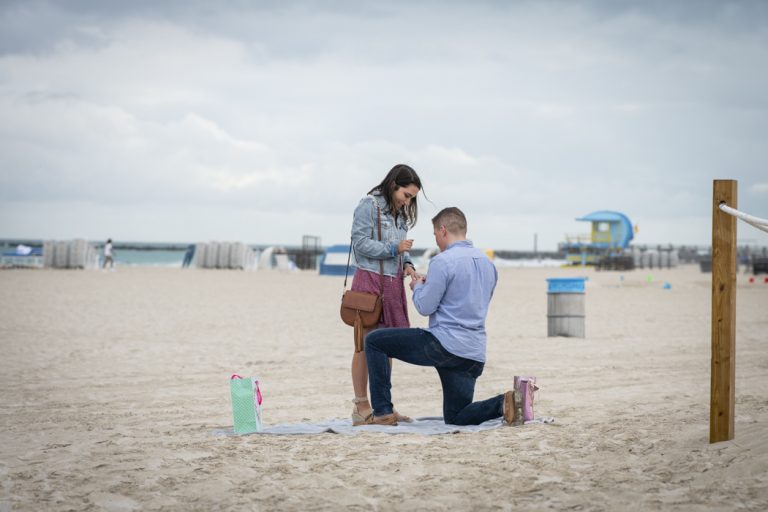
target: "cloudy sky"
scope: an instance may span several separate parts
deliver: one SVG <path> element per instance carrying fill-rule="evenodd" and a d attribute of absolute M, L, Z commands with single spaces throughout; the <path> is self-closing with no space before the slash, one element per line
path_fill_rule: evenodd
<path fill-rule="evenodd" d="M 573 219 L 602 208 L 624 212 L 639 228 L 636 243 L 709 244 L 713 178 L 739 180 L 739 209 L 768 218 L 768 2 L 760 1 L 534 1 L 291 1 L 85 1 L 2 1 L 0 9 L 0 238 L 104 239 L 177 242 L 219 240 L 299 245 L 303 234 L 319 235 L 325 245 L 347 241 L 354 205 L 396 163 L 409 163 L 420 173 L 427 197 L 419 197 L 420 221 L 412 233 L 416 247 L 433 246 L 429 219 L 444 206 L 459 206 L 469 215 L 469 235 L 479 247 L 529 249 L 538 233 L 539 249 L 554 249 L 567 233 L 587 232 L 588 225 Z M 768 235 L 741 223 L 739 242 L 768 246 Z"/>

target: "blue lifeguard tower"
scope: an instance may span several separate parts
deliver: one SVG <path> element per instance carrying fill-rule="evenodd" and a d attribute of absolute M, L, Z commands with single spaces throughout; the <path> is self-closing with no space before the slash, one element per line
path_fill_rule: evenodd
<path fill-rule="evenodd" d="M 578 221 L 592 222 L 591 235 L 566 235 L 566 241 L 561 247 L 566 254 L 567 261 L 572 265 L 599 265 L 607 260 L 615 259 L 623 256 L 631 241 L 634 237 L 634 229 L 628 217 L 622 213 L 614 211 L 600 210 L 576 219 Z"/>

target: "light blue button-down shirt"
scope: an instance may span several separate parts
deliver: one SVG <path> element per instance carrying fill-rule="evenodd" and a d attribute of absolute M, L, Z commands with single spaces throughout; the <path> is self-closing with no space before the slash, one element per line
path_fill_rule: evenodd
<path fill-rule="evenodd" d="M 429 331 L 438 339 L 445 349 L 455 355 L 484 363 L 486 359 L 486 340 L 485 321 L 490 303 L 497 281 L 497 269 L 484 253 L 473 247 L 472 242 L 467 239 L 450 244 L 446 249 L 431 260 L 425 283 L 415 285 L 413 293 L 413 302 L 418 312 L 423 315 L 429 315 Z"/>

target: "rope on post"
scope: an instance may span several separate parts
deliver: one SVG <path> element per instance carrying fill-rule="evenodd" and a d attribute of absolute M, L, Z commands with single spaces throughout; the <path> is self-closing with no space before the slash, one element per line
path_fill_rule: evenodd
<path fill-rule="evenodd" d="M 728 206 L 724 202 L 719 204 L 719 209 L 724 212 L 729 214 L 742 220 L 756 228 L 768 233 L 768 220 L 753 216 L 742 212 Z"/>

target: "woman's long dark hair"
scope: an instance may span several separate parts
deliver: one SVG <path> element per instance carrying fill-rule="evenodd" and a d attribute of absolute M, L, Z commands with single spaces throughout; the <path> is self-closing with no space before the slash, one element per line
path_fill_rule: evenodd
<path fill-rule="evenodd" d="M 415 185 L 421 190 L 423 189 L 420 178 L 414 169 L 407 165 L 403 164 L 396 164 L 388 173 L 382 182 L 368 192 L 369 194 L 377 191 L 383 195 L 386 200 L 387 204 L 391 209 L 392 201 L 392 194 L 397 187 L 406 187 L 410 185 Z M 409 204 L 401 209 L 410 228 L 416 225 L 418 213 L 417 197 L 414 197 Z"/>

